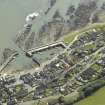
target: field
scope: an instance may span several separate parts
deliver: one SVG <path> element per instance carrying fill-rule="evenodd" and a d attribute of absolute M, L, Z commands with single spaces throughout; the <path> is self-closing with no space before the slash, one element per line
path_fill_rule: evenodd
<path fill-rule="evenodd" d="M 85 27 L 81 29 L 74 31 L 73 31 L 68 34 L 64 36 L 63 41 L 66 43 L 70 43 L 74 40 L 76 36 L 80 36 L 85 32 L 90 31 L 94 29 L 99 30 L 101 28 L 105 29 L 103 28 L 105 28 L 105 24 L 101 23 L 94 23 L 96 24 L 92 24 Z"/>
<path fill-rule="evenodd" d="M 105 87 L 101 89 L 91 96 L 75 104 L 76 105 L 105 105 Z"/>

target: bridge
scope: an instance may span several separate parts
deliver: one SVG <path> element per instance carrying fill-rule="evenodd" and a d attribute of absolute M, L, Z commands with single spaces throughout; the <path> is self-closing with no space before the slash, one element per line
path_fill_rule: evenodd
<path fill-rule="evenodd" d="M 47 49 L 55 47 L 60 46 L 64 48 L 68 47 L 62 42 L 57 42 L 52 44 L 51 44 L 37 48 L 34 48 L 30 49 L 27 53 L 26 51 L 26 56 L 32 57 L 33 54 L 37 52 L 40 52 Z"/>

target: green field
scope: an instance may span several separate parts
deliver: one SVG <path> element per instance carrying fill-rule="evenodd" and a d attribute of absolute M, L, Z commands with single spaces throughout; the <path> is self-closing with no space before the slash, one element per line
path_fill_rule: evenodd
<path fill-rule="evenodd" d="M 91 96 L 75 104 L 76 105 L 105 105 L 105 87 L 101 89 Z"/>
<path fill-rule="evenodd" d="M 104 30 L 105 28 L 105 24 L 101 23 L 94 23 L 96 24 L 92 24 L 85 27 L 81 29 L 74 31 L 73 31 L 68 34 L 64 36 L 63 41 L 66 43 L 70 43 L 74 40 L 76 36 L 80 36 L 85 32 L 90 31 L 94 29 L 99 30 L 103 28 Z"/>

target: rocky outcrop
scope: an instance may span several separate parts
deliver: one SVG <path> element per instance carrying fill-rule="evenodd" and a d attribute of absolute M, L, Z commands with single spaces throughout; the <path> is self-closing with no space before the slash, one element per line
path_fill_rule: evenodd
<path fill-rule="evenodd" d="M 23 49 L 24 47 L 25 40 L 26 40 L 30 33 L 32 25 L 27 25 L 23 28 L 24 29 L 20 31 L 17 35 L 14 41 L 18 47 Z"/>
<path fill-rule="evenodd" d="M 83 3 L 79 4 L 79 5 L 76 10 L 72 5 L 67 12 L 67 14 L 69 17 L 69 21 L 71 29 L 75 30 L 76 29 L 81 28 L 87 25 L 90 21 L 91 14 L 97 9 L 97 5 L 95 1 L 91 1 L 86 4 Z"/>
<path fill-rule="evenodd" d="M 105 10 L 105 2 L 104 2 L 101 7 L 102 10 Z"/>
<path fill-rule="evenodd" d="M 33 47 L 34 43 L 35 32 L 32 32 L 25 42 L 24 46 L 25 50 L 27 50 Z"/>
<path fill-rule="evenodd" d="M 50 22 L 49 22 L 40 29 L 39 33 L 39 37 L 44 44 L 46 43 L 56 41 L 59 37 L 60 39 L 60 37 L 62 30 L 62 29 L 64 25 L 64 21 L 62 20 L 54 20 Z"/>
<path fill-rule="evenodd" d="M 86 3 L 84 2 L 79 4 L 77 8 L 73 5 L 70 4 L 70 6 L 67 11 L 65 15 L 65 17 L 63 17 L 61 13 L 60 13 L 58 9 L 56 10 L 54 15 L 52 16 L 52 20 L 51 20 L 47 22 L 40 28 L 38 33 L 31 32 L 31 27 L 26 27 L 26 29 L 22 32 L 20 34 L 16 39 L 16 44 L 21 48 L 27 50 L 33 47 L 38 47 L 44 44 L 52 43 L 52 42 L 57 40 L 62 36 L 68 33 L 73 30 L 79 29 L 84 27 L 88 24 L 90 23 L 103 22 L 101 18 L 100 19 L 100 15 L 103 11 L 104 7 L 105 4 L 103 3 L 102 7 L 99 9 L 97 6 L 97 2 L 94 0 L 90 0 Z M 55 3 L 56 0 L 52 1 Z"/>
<path fill-rule="evenodd" d="M 39 34 L 39 38 L 41 38 L 43 43 L 49 42 L 50 40 L 50 42 L 58 40 L 62 35 L 64 35 L 72 30 L 77 30 L 75 29 L 81 28 L 85 26 L 90 22 L 90 18 L 92 14 L 97 8 L 97 3 L 94 1 L 89 1 L 91 2 L 86 3 L 88 4 L 80 3 L 78 7 L 76 9 L 74 5 L 71 5 L 68 9 L 66 14 L 68 18 L 69 17 L 67 20 L 63 18 L 58 9 L 57 11 L 56 11 L 53 17 L 53 20 L 50 22 L 49 22 L 43 26 L 40 30 Z M 98 21 L 95 19 L 97 18 L 95 15 L 94 20 L 94 21 Z"/>
<path fill-rule="evenodd" d="M 57 0 L 50 0 L 50 5 L 51 7 L 55 4 Z"/>

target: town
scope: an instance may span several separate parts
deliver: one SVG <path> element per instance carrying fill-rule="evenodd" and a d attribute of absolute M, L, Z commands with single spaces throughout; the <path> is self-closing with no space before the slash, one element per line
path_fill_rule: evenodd
<path fill-rule="evenodd" d="M 61 44 L 66 42 L 64 37 L 64 40 L 57 45 L 59 45 L 63 46 L 64 49 L 58 54 L 42 66 L 42 64 L 40 64 L 40 66 L 34 70 L 27 73 L 24 73 L 20 75 L 16 74 L 2 74 L 0 77 L 0 104 L 2 105 L 2 103 L 7 103 L 7 105 L 13 105 L 24 102 L 31 101 L 42 100 L 47 97 L 53 96 L 53 97 L 57 96 L 59 99 L 60 95 L 65 97 L 70 94 L 76 94 L 76 96 L 79 92 L 79 89 L 83 87 L 87 84 L 89 84 L 98 80 L 104 80 L 105 72 L 105 53 L 104 55 L 105 49 L 105 26 L 103 25 L 93 25 L 95 26 L 79 34 L 68 44 Z M 57 104 L 58 105 L 58 102 L 57 103 L 51 102 L 48 101 L 45 105 L 53 105 Z M 37 49 L 34 50 L 36 51 L 41 50 L 42 51 L 48 47 L 41 48 Z M 50 45 L 47 46 L 51 47 L 55 47 L 53 46 L 58 44 Z M 36 52 L 33 53 L 33 57 L 35 53 Z M 59 103 L 59 105 L 61 105 L 61 103 Z M 29 52 L 31 51 L 30 49 Z"/>
<path fill-rule="evenodd" d="M 0 11 L 2 10 L 3 13 L 0 20 L 1 25 L 0 38 L 0 105 L 104 105 L 105 103 L 104 97 L 105 97 L 104 91 L 105 91 L 105 0 L 43 0 L 35 0 L 23 1 L 14 0 L 14 2 L 9 4 L 9 2 L 3 0 L 0 4 Z M 91 98 L 96 96 L 96 95 L 99 97 L 94 99 Z M 6 20 L 2 25 L 2 19 Z M 6 28 L 2 29 L 3 25 Z M 15 5 L 9 5 L 13 3 Z M 10 20 L 8 17 L 10 14 Z M 6 32 L 7 29 L 7 34 L 2 31 Z M 3 35 L 9 35 L 4 37 Z M 103 89 L 101 93 L 100 91 L 101 89 Z M 97 95 L 98 92 L 100 92 L 99 95 Z M 84 104 L 80 104 L 83 102 L 84 100 Z"/>

